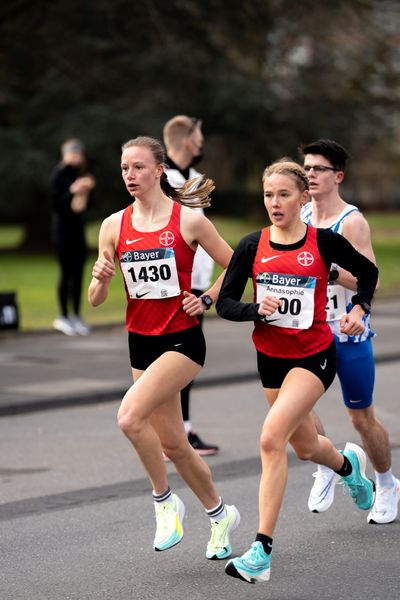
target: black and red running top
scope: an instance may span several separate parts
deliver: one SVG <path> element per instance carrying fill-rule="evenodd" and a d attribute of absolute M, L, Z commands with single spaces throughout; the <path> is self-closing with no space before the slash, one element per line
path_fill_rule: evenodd
<path fill-rule="evenodd" d="M 127 297 L 126 326 L 128 331 L 145 335 L 159 335 L 172 333 L 198 325 L 198 318 L 187 315 L 182 308 L 183 291 L 191 292 L 191 276 L 195 252 L 190 247 L 183 238 L 180 231 L 180 218 L 182 206 L 173 201 L 170 220 L 165 227 L 156 231 L 147 232 L 134 229 L 132 222 L 134 203 L 129 205 L 123 213 L 119 239 L 116 250 L 123 277 Z"/>

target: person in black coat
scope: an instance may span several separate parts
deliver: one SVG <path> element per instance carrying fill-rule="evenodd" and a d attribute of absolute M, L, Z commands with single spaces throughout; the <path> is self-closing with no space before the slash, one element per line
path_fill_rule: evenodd
<path fill-rule="evenodd" d="M 57 289 L 60 315 L 53 323 L 54 328 L 67 335 L 88 335 L 91 331 L 80 315 L 83 270 L 87 254 L 87 248 L 85 236 L 85 216 L 92 201 L 93 191 L 96 183 L 94 177 L 89 171 L 83 143 L 77 139 L 68 139 L 61 147 L 62 159 L 53 172 L 51 179 L 51 189 L 53 213 L 52 218 L 52 235 L 60 268 L 60 276 Z"/>

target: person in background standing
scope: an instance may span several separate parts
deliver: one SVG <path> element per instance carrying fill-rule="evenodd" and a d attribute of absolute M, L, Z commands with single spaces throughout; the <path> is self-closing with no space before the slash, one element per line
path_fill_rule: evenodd
<path fill-rule="evenodd" d="M 83 271 L 87 253 L 87 248 L 85 236 L 85 215 L 91 203 L 95 181 L 93 175 L 89 172 L 83 143 L 78 139 L 67 139 L 61 147 L 62 159 L 53 172 L 51 179 L 51 189 L 53 213 L 52 218 L 52 234 L 60 269 L 60 276 L 57 291 L 60 310 L 60 315 L 53 323 L 54 328 L 69 336 L 80 335 L 88 335 L 91 331 L 80 315 Z"/>
<path fill-rule="evenodd" d="M 187 180 L 197 177 L 203 177 L 194 167 L 203 157 L 203 145 L 204 139 L 201 128 L 202 124 L 199 119 L 183 115 L 177 115 L 169 120 L 164 127 L 163 136 L 167 154 L 166 172 L 169 184 L 176 188 L 181 188 Z M 214 268 L 214 261 L 200 245 L 195 256 L 191 281 L 192 293 L 201 298 L 207 310 L 212 306 L 212 299 L 202 293 L 210 287 Z M 181 403 L 185 429 L 190 443 L 195 450 L 201 455 L 212 455 L 219 451 L 219 446 L 204 442 L 192 428 L 190 417 L 190 394 L 192 381 L 181 392 Z M 199 207 L 192 209 L 204 213 L 203 209 Z M 202 326 L 203 316 L 197 315 Z"/>

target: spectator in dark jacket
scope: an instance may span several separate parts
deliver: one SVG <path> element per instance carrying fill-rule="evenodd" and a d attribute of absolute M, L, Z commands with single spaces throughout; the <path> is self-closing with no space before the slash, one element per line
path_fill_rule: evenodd
<path fill-rule="evenodd" d="M 80 314 L 82 283 L 84 266 L 87 254 L 87 247 L 85 237 L 85 216 L 92 200 L 93 190 L 96 184 L 95 179 L 89 171 L 83 143 L 77 139 L 68 139 L 61 147 L 62 159 L 53 172 L 51 180 L 52 204 L 53 208 L 52 225 L 52 234 L 60 269 L 60 277 L 57 290 L 60 309 L 60 315 L 53 323 L 54 328 L 67 335 L 88 335 L 90 331 L 89 327 L 83 320 Z"/>

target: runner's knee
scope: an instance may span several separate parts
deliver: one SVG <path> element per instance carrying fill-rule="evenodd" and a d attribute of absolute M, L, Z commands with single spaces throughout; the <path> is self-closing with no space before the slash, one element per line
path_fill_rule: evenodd
<path fill-rule="evenodd" d="M 260 438 L 260 450 L 262 454 L 272 455 L 280 452 L 285 451 L 286 445 L 282 439 L 274 432 L 270 428 L 265 427 L 262 432 Z"/>
<path fill-rule="evenodd" d="M 146 420 L 139 416 L 135 411 L 131 410 L 127 410 L 121 407 L 117 415 L 117 419 L 118 425 L 121 430 L 125 435 L 131 439 L 133 439 L 139 435 L 145 426 Z"/>

